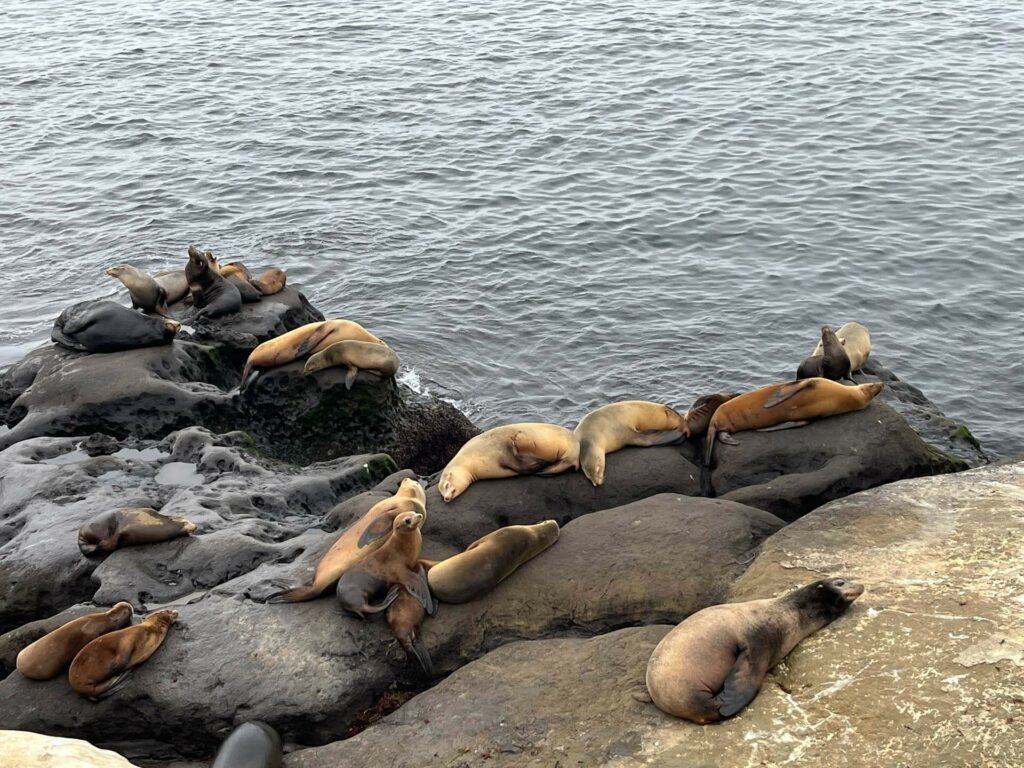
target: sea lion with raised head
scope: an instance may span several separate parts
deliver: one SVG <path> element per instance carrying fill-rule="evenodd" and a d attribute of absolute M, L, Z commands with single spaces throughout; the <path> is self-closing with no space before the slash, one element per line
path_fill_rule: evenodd
<path fill-rule="evenodd" d="M 797 379 L 816 377 L 821 377 L 837 381 L 851 378 L 852 371 L 850 359 L 842 343 L 830 326 L 826 325 L 821 327 L 821 339 L 814 353 L 803 361 L 798 368 Z"/>
<path fill-rule="evenodd" d="M 835 335 L 842 345 L 849 358 L 851 372 L 860 371 L 866 363 L 870 355 L 872 348 L 870 333 L 864 325 L 856 322 L 847 322 L 835 331 Z M 816 355 L 823 353 L 823 345 L 820 341 L 812 354 Z"/>
<path fill-rule="evenodd" d="M 133 668 L 143 663 L 154 654 L 163 642 L 171 625 L 177 620 L 178 612 L 171 610 L 161 610 L 147 616 L 141 623 L 105 634 L 90 642 L 75 656 L 68 673 L 71 686 L 78 693 L 95 701 L 112 694 L 126 682 Z"/>
<path fill-rule="evenodd" d="M 716 437 L 728 444 L 735 443 L 729 435 L 740 431 L 766 429 L 782 425 L 802 426 L 811 420 L 864 409 L 883 389 L 883 383 L 874 383 L 846 386 L 825 378 L 817 377 L 767 386 L 740 395 L 722 404 L 715 412 L 708 427 L 701 479 L 701 493 L 706 496 L 712 496 L 710 469 Z"/>
<path fill-rule="evenodd" d="M 532 525 L 518 525 L 502 527 L 473 542 L 461 553 L 436 563 L 431 563 L 426 577 L 432 593 L 439 601 L 450 603 L 466 603 L 487 594 L 519 567 L 553 545 L 559 538 L 559 526 L 555 520 L 548 520 Z"/>
<path fill-rule="evenodd" d="M 392 533 L 394 518 L 405 512 L 418 512 L 426 518 L 426 498 L 422 485 L 414 478 L 406 478 L 401 483 L 398 490 L 394 495 L 375 504 L 358 520 L 345 530 L 318 562 L 312 580 L 307 584 L 301 585 L 270 596 L 268 602 L 299 602 L 314 599 L 331 586 L 350 568 L 367 555 L 383 546 Z"/>
<path fill-rule="evenodd" d="M 16 668 L 24 677 L 35 680 L 48 680 L 54 678 L 69 665 L 81 649 L 97 637 L 129 625 L 133 614 L 132 605 L 127 602 L 119 602 L 106 611 L 94 613 L 71 620 L 25 647 L 17 655 Z"/>
<path fill-rule="evenodd" d="M 245 385 L 253 368 L 262 369 L 285 365 L 303 357 L 319 352 L 340 341 L 352 340 L 369 342 L 384 345 L 385 343 L 358 323 L 348 320 L 336 319 L 310 323 L 262 343 L 252 350 L 245 364 L 242 375 L 242 384 Z"/>
<path fill-rule="evenodd" d="M 211 768 L 281 768 L 283 757 L 283 748 L 280 736 L 272 727 L 261 721 L 249 721 L 241 724 L 234 729 L 221 745 L 217 752 Z"/>
<path fill-rule="evenodd" d="M 129 290 L 133 309 L 140 308 L 147 313 L 156 314 L 166 317 L 171 317 L 167 304 L 167 291 L 151 276 L 142 270 L 127 264 L 118 264 L 107 268 L 106 274 L 119 280 Z"/>
<path fill-rule="evenodd" d="M 667 713 L 702 725 L 736 715 L 755 698 L 768 671 L 784 658 L 805 638 L 840 617 L 863 592 L 863 586 L 837 577 L 814 582 L 778 598 L 712 606 L 694 613 L 664 636 L 651 655 L 646 672 L 647 689 L 656 707 Z"/>
<path fill-rule="evenodd" d="M 163 542 L 177 537 L 187 535 L 195 531 L 196 525 L 184 518 L 163 515 L 151 508 L 129 508 L 103 514 L 89 520 L 79 529 L 78 538 L 79 549 L 88 556 L 100 553 L 109 553 L 121 547 Z"/>
<path fill-rule="evenodd" d="M 334 343 L 325 349 L 310 356 L 304 367 L 304 373 L 308 375 L 332 366 L 342 366 L 347 368 L 345 383 L 346 389 L 351 389 L 360 370 L 369 370 L 383 377 L 391 377 L 395 375 L 400 365 L 399 357 L 388 345 L 371 342 L 348 340 Z"/>
<path fill-rule="evenodd" d="M 712 417 L 717 409 L 724 403 L 735 397 L 740 393 L 717 393 L 698 397 L 686 412 L 685 416 L 688 433 L 687 437 L 698 437 L 706 434 Z"/>
<path fill-rule="evenodd" d="M 51 334 L 52 341 L 69 349 L 86 352 L 113 352 L 172 343 L 180 328 L 180 323 L 171 319 L 139 313 L 112 301 L 84 301 L 66 308 L 55 321 Z"/>
<path fill-rule="evenodd" d="M 403 589 L 415 598 L 429 615 L 434 615 L 436 605 L 430 593 L 424 568 L 419 562 L 422 540 L 421 528 L 425 518 L 418 512 L 404 512 L 394 519 L 392 534 L 380 548 L 365 556 L 343 574 L 338 582 L 336 593 L 341 608 L 364 619 L 366 614 L 384 611 L 392 604 Z"/>
<path fill-rule="evenodd" d="M 194 318 L 198 320 L 212 319 L 237 312 L 241 309 L 242 297 L 235 284 L 221 276 L 209 260 L 212 254 L 204 253 L 194 246 L 188 248 L 189 260 L 186 265 L 185 271 L 196 312 Z"/>
<path fill-rule="evenodd" d="M 580 443 L 573 432 L 563 427 L 545 423 L 519 423 L 492 428 L 466 442 L 441 473 L 438 488 L 445 501 L 451 501 L 477 480 L 503 478 L 524 474 L 554 475 L 579 466 Z"/>
<path fill-rule="evenodd" d="M 402 588 L 385 612 L 386 621 L 391 631 L 409 656 L 414 656 L 419 662 L 424 672 L 430 677 L 434 677 L 434 669 L 430 655 L 419 634 L 419 630 L 428 613 L 421 601 Z"/>

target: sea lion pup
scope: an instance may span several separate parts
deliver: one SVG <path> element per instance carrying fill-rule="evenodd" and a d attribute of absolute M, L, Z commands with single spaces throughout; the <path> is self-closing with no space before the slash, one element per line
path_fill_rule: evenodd
<path fill-rule="evenodd" d="M 222 277 L 210 263 L 209 256 L 194 246 L 188 248 L 189 259 L 185 271 L 196 312 L 195 320 L 211 319 L 240 311 L 242 302 L 241 294 L 234 283 Z"/>
<path fill-rule="evenodd" d="M 133 309 L 140 308 L 147 313 L 156 314 L 166 317 L 171 317 L 167 304 L 167 291 L 152 277 L 142 270 L 128 264 L 119 264 L 110 267 L 105 271 L 107 275 L 118 279 L 129 291 Z"/>
<path fill-rule="evenodd" d="M 87 644 L 74 658 L 68 673 L 71 686 L 78 693 L 95 701 L 112 694 L 126 682 L 133 668 L 145 662 L 162 644 L 170 627 L 177 620 L 178 612 L 171 610 L 161 610 L 147 616 L 141 623 L 105 634 Z"/>
<path fill-rule="evenodd" d="M 212 768 L 280 768 L 283 758 L 282 743 L 279 735 L 272 727 L 261 721 L 250 721 L 242 724 L 235 728 L 218 749 Z"/>
<path fill-rule="evenodd" d="M 694 613 L 668 633 L 655 648 L 647 666 L 646 685 L 653 702 L 666 713 L 705 725 L 735 715 L 755 698 L 768 671 L 786 656 L 802 640 L 842 615 L 863 591 L 863 586 L 840 578 L 831 578 L 814 582 L 778 598 L 712 606 Z"/>
<path fill-rule="evenodd" d="M 69 349 L 86 352 L 113 352 L 171 343 L 180 328 L 180 323 L 174 320 L 139 313 L 112 301 L 84 301 L 66 308 L 55 321 L 51 334 L 52 341 Z"/>
<path fill-rule="evenodd" d="M 466 442 L 441 473 L 438 488 L 445 501 L 451 501 L 477 480 L 510 477 L 521 474 L 553 475 L 574 468 L 578 468 L 580 448 L 576 435 L 565 427 L 544 423 L 519 423 L 492 428 Z"/>
<path fill-rule="evenodd" d="M 167 304 L 172 304 L 182 300 L 190 292 L 188 280 L 183 269 L 163 272 L 154 275 L 154 279 L 158 284 L 165 291 Z"/>
<path fill-rule="evenodd" d="M 308 375 L 332 366 L 345 366 L 347 370 L 345 381 L 346 388 L 351 390 L 359 370 L 370 370 L 382 377 L 391 377 L 395 375 L 400 365 L 400 359 L 388 345 L 371 342 L 347 340 L 337 342 L 310 357 L 304 367 L 304 373 Z"/>
<path fill-rule="evenodd" d="M 717 393 L 698 397 L 684 415 L 688 431 L 688 437 L 698 437 L 706 433 L 713 415 L 722 404 L 736 397 L 740 393 Z"/>
<path fill-rule="evenodd" d="M 792 422 L 789 426 L 804 426 L 809 420 L 865 409 L 884 387 L 883 383 L 869 383 L 852 386 L 846 386 L 825 378 L 817 377 L 763 387 L 740 395 L 722 404 L 715 412 L 708 427 L 701 479 L 701 493 L 706 496 L 712 496 L 710 469 L 716 436 L 729 445 L 736 443 L 730 436 L 733 432 L 774 427 Z"/>
<path fill-rule="evenodd" d="M 283 290 L 286 285 L 287 278 L 285 272 L 278 268 L 271 268 L 262 273 L 260 277 L 252 280 L 253 285 L 264 295 L 272 295 L 278 293 Z"/>
<path fill-rule="evenodd" d="M 386 622 L 395 637 L 409 656 L 414 656 L 419 662 L 427 677 L 434 677 L 435 673 L 430 655 L 419 634 L 419 629 L 427 614 L 426 610 L 420 601 L 405 590 L 399 590 L 398 594 L 385 613 Z"/>
<path fill-rule="evenodd" d="M 184 518 L 161 515 L 153 508 L 129 508 L 100 515 L 88 521 L 78 530 L 78 545 L 83 554 L 88 556 L 100 553 L 109 553 L 121 547 L 162 542 L 191 533 L 196 530 L 196 525 Z"/>
<path fill-rule="evenodd" d="M 305 356 L 322 351 L 337 342 L 348 340 L 364 341 L 384 345 L 385 343 L 358 323 L 349 320 L 338 319 L 309 323 L 260 344 L 250 354 L 242 372 L 242 383 L 244 387 L 253 368 L 261 369 L 282 366 Z"/>
<path fill-rule="evenodd" d="M 421 529 L 425 516 L 416 512 L 405 512 L 395 518 L 391 535 L 379 549 L 365 556 L 343 574 L 338 582 L 336 593 L 342 609 L 364 618 L 367 613 L 376 613 L 384 610 L 393 603 L 403 588 L 419 602 L 428 614 L 433 615 L 437 607 L 430 593 L 424 568 L 419 562 L 422 540 Z"/>
<path fill-rule="evenodd" d="M 579 442 L 579 460 L 580 468 L 595 487 L 603 485 L 606 454 L 617 451 L 626 446 L 641 446 L 645 447 L 667 444 L 681 440 L 689 435 L 685 417 L 667 405 L 652 402 L 632 400 L 605 405 L 590 412 L 580 421 L 574 432 Z"/>
<path fill-rule="evenodd" d="M 535 557 L 555 543 L 559 536 L 559 526 L 555 520 L 548 520 L 532 525 L 517 525 L 500 528 L 471 543 L 464 552 L 437 563 L 430 563 L 427 578 L 432 594 L 439 600 L 448 603 L 465 603 L 478 598 L 489 592 L 524 563 Z"/>
<path fill-rule="evenodd" d="M 852 372 L 861 370 L 868 359 L 872 349 L 870 333 L 864 325 L 856 322 L 847 322 L 834 333 L 844 347 L 850 361 L 850 367 Z M 823 344 L 819 342 L 812 355 L 822 354 Z"/>
<path fill-rule="evenodd" d="M 798 368 L 797 379 L 816 377 L 822 377 L 837 381 L 851 378 L 852 371 L 850 359 L 842 343 L 830 326 L 824 325 L 821 329 L 821 341 L 813 354 L 802 362 Z"/>
<path fill-rule="evenodd" d="M 398 490 L 394 495 L 375 504 L 358 520 L 345 530 L 318 562 L 311 582 L 270 596 L 267 601 L 272 603 L 308 601 L 315 598 L 332 585 L 350 568 L 367 555 L 383 546 L 391 535 L 395 518 L 405 512 L 416 512 L 426 517 L 426 499 L 424 490 L 418 481 L 412 478 L 406 478 L 401 483 Z"/>
<path fill-rule="evenodd" d="M 106 611 L 90 614 L 70 621 L 27 646 L 18 653 L 15 667 L 24 677 L 35 680 L 46 680 L 54 678 L 70 664 L 80 650 L 93 640 L 109 632 L 124 628 L 130 624 L 133 613 L 131 603 L 119 602 Z"/>

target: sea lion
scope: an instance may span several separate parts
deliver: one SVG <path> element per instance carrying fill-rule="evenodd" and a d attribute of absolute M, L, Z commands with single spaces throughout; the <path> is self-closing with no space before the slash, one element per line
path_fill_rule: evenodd
<path fill-rule="evenodd" d="M 248 270 L 241 262 L 232 262 L 225 265 L 220 265 L 218 260 L 211 252 L 207 251 L 206 256 L 211 268 L 215 270 L 224 278 L 233 284 L 238 289 L 243 303 L 254 303 L 260 301 L 263 295 L 252 283 Z"/>
<path fill-rule="evenodd" d="M 419 662 L 424 672 L 430 677 L 434 677 L 434 670 L 429 652 L 419 635 L 419 629 L 427 614 L 423 604 L 403 588 L 388 607 L 385 614 L 386 621 L 391 631 L 409 656 L 414 656 Z"/>
<path fill-rule="evenodd" d="M 412 478 L 406 478 L 401 483 L 398 490 L 394 495 L 375 504 L 358 520 L 345 530 L 318 562 L 311 582 L 269 596 L 268 603 L 299 602 L 314 599 L 331 586 L 350 568 L 367 555 L 383 546 L 391 534 L 395 518 L 405 512 L 416 512 L 426 517 L 426 498 L 423 488 L 418 481 Z"/>
<path fill-rule="evenodd" d="M 90 352 L 113 352 L 171 343 L 180 328 L 180 323 L 174 320 L 139 313 L 112 301 L 84 301 L 66 308 L 55 321 L 51 334 L 52 341 L 71 350 Z"/>
<path fill-rule="evenodd" d="M 555 543 L 559 536 L 559 526 L 555 520 L 547 520 L 533 525 L 518 525 L 503 527 L 484 536 L 469 545 L 464 552 L 437 563 L 431 563 L 426 577 L 432 593 L 439 600 L 449 603 L 465 603 L 478 598 L 489 592 L 524 563 L 535 557 Z"/>
<path fill-rule="evenodd" d="M 171 610 L 161 610 L 147 616 L 141 623 L 105 634 L 87 644 L 74 658 L 68 673 L 71 686 L 78 693 L 95 701 L 112 694 L 126 682 L 133 668 L 145 662 L 162 644 L 170 627 L 177 620 L 178 612 Z"/>
<path fill-rule="evenodd" d="M 604 483 L 605 455 L 627 446 L 641 446 L 646 447 L 677 442 L 689 436 L 685 417 L 667 405 L 652 402 L 635 400 L 615 403 L 600 407 L 585 415 L 574 431 L 579 443 L 579 466 L 595 487 Z"/>
<path fill-rule="evenodd" d="M 688 437 L 696 437 L 704 435 L 716 410 L 724 403 L 735 397 L 740 393 L 716 393 L 698 397 L 684 415 L 688 431 Z"/>
<path fill-rule="evenodd" d="M 118 264 L 107 269 L 106 274 L 119 280 L 129 290 L 133 309 L 140 308 L 149 313 L 170 317 L 170 313 L 167 304 L 167 291 L 152 277 L 142 270 L 128 264 Z"/>
<path fill-rule="evenodd" d="M 159 273 L 154 276 L 155 280 L 161 288 L 165 291 L 167 304 L 172 304 L 182 300 L 190 292 L 188 280 L 183 269 Z"/>
<path fill-rule="evenodd" d="M 563 427 L 545 423 L 518 423 L 492 428 L 466 442 L 441 473 L 438 488 L 445 501 L 451 501 L 477 480 L 510 477 L 521 474 L 553 475 L 579 466 L 580 444 L 574 433 Z"/>
<path fill-rule="evenodd" d="M 395 518 L 391 535 L 379 549 L 365 556 L 343 574 L 338 582 L 336 593 L 341 608 L 364 619 L 366 614 L 383 611 L 393 603 L 402 588 L 419 601 L 428 614 L 433 615 L 436 608 L 427 583 L 426 574 L 419 560 L 422 543 L 421 527 L 424 521 L 424 515 L 416 512 L 405 512 Z"/>
<path fill-rule="evenodd" d="M 194 246 L 188 248 L 189 259 L 185 268 L 185 272 L 193 299 L 193 305 L 196 310 L 195 320 L 212 319 L 240 311 L 242 298 L 235 284 L 221 276 L 211 265 L 208 254 L 204 253 Z"/>
<path fill-rule="evenodd" d="M 883 389 L 883 383 L 869 383 L 851 386 L 846 386 L 825 378 L 816 377 L 786 383 L 769 385 L 738 396 L 724 403 L 716 410 L 708 427 L 701 480 L 701 490 L 704 496 L 712 495 L 710 468 L 716 436 L 727 444 L 736 442 L 729 437 L 733 432 L 774 427 L 781 425 L 802 426 L 810 420 L 864 409 Z"/>
<path fill-rule="evenodd" d="M 251 282 L 264 295 L 272 295 L 281 292 L 286 285 L 287 279 L 286 273 L 282 270 L 278 268 L 272 268 L 267 270 Z"/>
<path fill-rule="evenodd" d="M 768 671 L 786 656 L 802 640 L 842 615 L 863 590 L 862 586 L 837 577 L 814 582 L 778 598 L 712 606 L 694 613 L 668 633 L 655 648 L 647 666 L 646 685 L 652 699 L 658 708 L 669 714 L 704 725 L 735 715 L 755 698 Z"/>
<path fill-rule="evenodd" d="M 821 377 L 837 381 L 845 379 L 851 379 L 851 361 L 842 343 L 830 326 L 824 325 L 821 329 L 821 341 L 814 353 L 800 364 L 797 374 L 797 379 L 816 377 Z"/>
<path fill-rule="evenodd" d="M 79 549 L 87 556 L 99 553 L 109 553 L 121 547 L 161 542 L 192 533 L 197 526 L 184 518 L 161 515 L 153 508 L 129 508 L 100 515 L 88 521 L 79 529 L 78 538 Z"/>
<path fill-rule="evenodd" d="M 35 680 L 46 680 L 54 678 L 70 664 L 80 650 L 93 640 L 109 632 L 123 628 L 130 624 L 133 613 L 131 603 L 119 602 L 105 612 L 97 612 L 71 620 L 22 649 L 17 655 L 16 668 L 24 677 Z"/>
<path fill-rule="evenodd" d="M 245 364 L 242 375 L 242 383 L 245 384 L 253 368 L 261 369 L 282 366 L 302 357 L 319 352 L 339 341 L 353 340 L 370 342 L 385 345 L 383 341 L 354 321 L 337 319 L 310 323 L 262 343 L 251 352 Z"/>
<path fill-rule="evenodd" d="M 241 724 L 233 730 L 221 745 L 216 754 L 212 768 L 281 768 L 283 756 L 282 743 L 279 735 L 272 727 L 261 721 L 252 721 Z"/>
<path fill-rule="evenodd" d="M 371 342 L 349 340 L 337 342 L 309 357 L 304 367 L 304 373 L 308 375 L 332 366 L 347 366 L 345 384 L 347 389 L 351 389 L 360 370 L 370 370 L 382 377 L 394 376 L 400 365 L 399 357 L 388 345 Z"/>
<path fill-rule="evenodd" d="M 856 322 L 847 322 L 834 332 L 849 357 L 851 372 L 860 371 L 867 362 L 872 349 L 870 333 L 864 325 Z M 819 342 L 812 355 L 822 354 L 823 344 Z"/>

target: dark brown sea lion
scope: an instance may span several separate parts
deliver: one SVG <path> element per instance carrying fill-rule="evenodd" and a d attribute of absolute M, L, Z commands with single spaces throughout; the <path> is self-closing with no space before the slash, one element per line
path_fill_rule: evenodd
<path fill-rule="evenodd" d="M 250 721 L 242 724 L 235 728 L 218 750 L 211 768 L 281 768 L 283 757 L 281 737 L 271 726 L 259 721 Z"/>
<path fill-rule="evenodd" d="M 309 323 L 258 345 L 250 354 L 243 369 L 242 378 L 243 385 L 247 382 L 251 370 L 269 368 L 284 365 L 306 356 L 319 352 L 340 341 L 355 340 L 381 344 L 386 344 L 355 321 L 336 319 Z"/>
<path fill-rule="evenodd" d="M 698 397 L 691 406 L 685 415 L 688 432 L 688 437 L 697 437 L 706 434 L 712 417 L 717 409 L 724 403 L 736 397 L 739 393 L 717 393 Z"/>
<path fill-rule="evenodd" d="M 167 291 L 152 277 L 142 270 L 128 264 L 118 264 L 107 269 L 105 274 L 117 278 L 129 291 L 133 308 L 142 308 L 146 313 L 156 314 L 166 317 L 171 317 L 167 304 Z"/>
<path fill-rule="evenodd" d="M 123 628 L 130 624 L 133 613 L 131 603 L 119 602 L 106 611 L 86 615 L 68 622 L 22 649 L 17 656 L 16 668 L 24 677 L 35 680 L 46 680 L 54 678 L 69 665 L 81 649 L 96 638 L 109 632 Z"/>
<path fill-rule="evenodd" d="M 212 319 L 240 311 L 242 301 L 238 288 L 233 283 L 221 276 L 210 262 L 209 256 L 194 246 L 188 248 L 189 260 L 185 268 L 185 272 L 192 296 L 196 320 Z"/>
<path fill-rule="evenodd" d="M 329 367 L 342 366 L 347 368 L 345 383 L 347 389 L 351 389 L 360 370 L 369 370 L 383 377 L 390 377 L 396 374 L 400 365 L 399 357 L 388 345 L 363 341 L 348 340 L 337 342 L 311 356 L 305 364 L 304 373 L 308 375 Z"/>
<path fill-rule="evenodd" d="M 104 514 L 90 520 L 80 528 L 78 536 L 78 545 L 83 554 L 88 555 L 111 552 L 121 547 L 162 542 L 191 533 L 196 529 L 195 524 L 183 518 L 162 515 L 152 508 L 130 508 Z"/>
<path fill-rule="evenodd" d="M 835 334 L 843 346 L 850 360 L 851 371 L 860 371 L 866 363 L 872 350 L 870 333 L 864 325 L 856 322 L 848 322 L 840 327 Z M 813 353 L 814 355 L 821 354 L 824 347 L 820 341 Z"/>
<path fill-rule="evenodd" d="M 802 362 L 798 370 L 798 378 L 821 377 L 836 381 L 851 378 L 851 361 L 842 343 L 830 326 L 826 325 L 821 327 L 821 340 L 814 354 Z"/>
<path fill-rule="evenodd" d="M 113 352 L 172 343 L 181 325 L 174 320 L 139 313 L 112 301 L 84 301 L 66 308 L 55 321 L 50 335 L 53 341 L 69 349 L 86 352 Z"/>
<path fill-rule="evenodd" d="M 426 610 L 420 600 L 402 588 L 387 609 L 385 616 L 387 623 L 393 634 L 405 650 L 408 655 L 413 656 L 418 660 L 424 672 L 430 677 L 434 677 L 434 669 L 430 655 L 419 634 L 419 630 L 427 614 Z"/>
<path fill-rule="evenodd" d="M 663 712 L 701 724 L 711 723 L 735 715 L 755 698 L 768 671 L 786 656 L 802 640 L 842 615 L 863 591 L 862 586 L 838 577 L 814 582 L 778 598 L 712 606 L 691 615 L 666 635 L 651 654 L 646 673 L 646 684 L 652 700 Z"/>

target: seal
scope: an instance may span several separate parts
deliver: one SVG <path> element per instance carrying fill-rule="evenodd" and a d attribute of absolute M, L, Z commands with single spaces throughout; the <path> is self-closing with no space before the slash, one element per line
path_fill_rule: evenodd
<path fill-rule="evenodd" d="M 74 658 L 69 669 L 69 683 L 77 693 L 94 700 L 102 699 L 112 694 L 126 682 L 133 668 L 145 662 L 162 644 L 170 627 L 177 620 L 178 612 L 171 610 L 161 610 L 147 616 L 141 623 L 105 634 L 87 644 Z"/>
<path fill-rule="evenodd" d="M 583 417 L 574 432 L 579 443 L 579 465 L 586 476 L 596 488 L 604 483 L 605 455 L 627 446 L 639 446 L 646 447 L 677 442 L 689 436 L 685 417 L 667 405 L 646 401 L 633 400 L 615 403 L 603 406 L 592 411 Z"/>
<path fill-rule="evenodd" d="M 415 657 L 428 677 L 434 677 L 435 672 L 429 652 L 419 635 L 419 629 L 427 614 L 421 601 L 404 590 L 399 590 L 398 595 L 387 609 L 385 615 L 386 621 L 392 633 L 409 656 Z"/>
<path fill-rule="evenodd" d="M 281 292 L 286 285 L 287 279 L 286 274 L 283 269 L 275 268 L 271 268 L 262 273 L 260 276 L 252 281 L 255 287 L 264 295 L 272 295 Z"/>
<path fill-rule="evenodd" d="M 365 556 L 343 574 L 338 582 L 336 593 L 341 608 L 364 619 L 366 614 L 384 611 L 393 603 L 402 588 L 414 597 L 429 615 L 433 615 L 436 608 L 428 586 L 424 568 L 419 562 L 422 540 L 421 528 L 425 519 L 424 515 L 416 512 L 404 512 L 394 519 L 392 535 L 379 549 Z"/>
<path fill-rule="evenodd" d="M 510 477 L 521 474 L 555 475 L 571 468 L 578 468 L 580 448 L 576 435 L 565 427 L 544 423 L 519 423 L 492 428 L 466 442 L 441 473 L 438 488 L 445 501 L 451 501 L 462 493 L 476 480 Z"/>
<path fill-rule="evenodd" d="M 869 383 L 852 386 L 846 386 L 825 378 L 817 377 L 771 385 L 742 394 L 723 403 L 715 412 L 708 427 L 701 480 L 701 493 L 706 496 L 714 495 L 711 485 L 710 468 L 716 436 L 729 445 L 736 442 L 729 437 L 734 432 L 775 427 L 781 425 L 802 426 L 811 420 L 864 409 L 883 389 L 883 383 Z"/>
<path fill-rule="evenodd" d="M 241 262 L 232 262 L 222 266 L 211 252 L 207 251 L 206 256 L 210 265 L 214 269 L 224 278 L 233 284 L 238 289 L 243 303 L 254 303 L 260 301 L 263 295 L 251 282 L 249 271 Z"/>
<path fill-rule="evenodd" d="M 242 382 L 244 386 L 252 369 L 263 369 L 285 365 L 305 356 L 322 351 L 337 342 L 348 340 L 364 341 L 384 345 L 385 343 L 356 322 L 342 319 L 336 319 L 309 323 L 258 345 L 250 354 L 245 364 L 242 375 Z"/>
<path fill-rule="evenodd" d="M 398 490 L 394 495 L 375 504 L 358 520 L 347 528 L 318 562 L 311 582 L 284 591 L 270 596 L 267 601 L 274 603 L 307 601 L 315 598 L 332 585 L 350 568 L 368 554 L 382 547 L 392 534 L 394 521 L 401 513 L 416 512 L 426 517 L 426 498 L 423 488 L 417 480 L 407 477 L 401 483 Z"/>
<path fill-rule="evenodd" d="M 489 592 L 518 568 L 554 544 L 559 538 L 559 526 L 555 520 L 548 520 L 532 525 L 517 525 L 504 527 L 490 533 L 470 544 L 464 552 L 432 565 L 427 572 L 428 584 L 432 593 L 438 600 L 449 603 L 465 603 L 478 598 Z"/>
<path fill-rule="evenodd" d="M 17 655 L 16 668 L 24 677 L 35 680 L 49 680 L 61 673 L 87 644 L 106 633 L 126 627 L 130 624 L 133 613 L 131 603 L 119 602 L 105 612 L 99 612 L 80 617 L 66 623 L 25 647 Z"/>
<path fill-rule="evenodd" d="M 847 354 L 850 361 L 850 367 L 852 372 L 860 371 L 866 363 L 870 355 L 872 349 L 870 333 L 864 325 L 856 322 L 848 322 L 841 326 L 835 333 Z M 813 355 L 821 354 L 824 346 L 820 342 L 812 354 Z"/>
<path fill-rule="evenodd" d="M 189 294 L 189 284 L 184 270 L 174 270 L 155 274 L 154 279 L 158 284 L 165 291 L 167 304 L 172 304 L 182 300 L 185 296 Z"/>
<path fill-rule="evenodd" d="M 706 434 L 712 417 L 719 407 L 724 403 L 736 397 L 740 393 L 717 393 L 698 397 L 690 407 L 685 414 L 688 431 L 688 437 L 697 437 Z"/>
<path fill-rule="evenodd" d="M 282 741 L 278 733 L 272 727 L 261 721 L 252 721 L 241 724 L 233 730 L 217 751 L 212 768 L 281 768 L 283 757 Z"/>
<path fill-rule="evenodd" d="M 712 606 L 694 613 L 668 633 L 655 648 L 647 666 L 646 685 L 653 701 L 663 712 L 701 724 L 710 723 L 735 715 L 755 698 L 768 671 L 786 656 L 805 638 L 840 617 L 863 592 L 863 586 L 839 577 L 814 582 L 778 598 Z"/>
<path fill-rule="evenodd" d="M 851 378 L 851 361 L 842 343 L 830 326 L 826 325 L 821 327 L 821 341 L 813 354 L 802 362 L 798 368 L 797 379 L 816 377 L 822 377 L 837 381 Z"/>
<path fill-rule="evenodd" d="M 52 341 L 69 349 L 86 352 L 113 352 L 171 343 L 180 328 L 180 323 L 174 320 L 139 313 L 112 301 L 84 301 L 66 308 L 55 321 L 51 334 Z"/>
<path fill-rule="evenodd" d="M 193 299 L 196 320 L 212 319 L 240 311 L 242 298 L 235 284 L 222 277 L 210 263 L 210 255 L 204 253 L 194 246 L 188 248 L 189 260 L 185 268 L 185 273 Z"/>
<path fill-rule="evenodd" d="M 347 370 L 345 381 L 346 388 L 351 390 L 359 370 L 370 370 L 382 377 L 391 377 L 395 375 L 400 365 L 399 357 L 388 345 L 372 342 L 348 340 L 336 342 L 325 349 L 312 355 L 307 361 L 304 367 L 304 373 L 308 375 L 332 366 L 345 366 Z"/>
<path fill-rule="evenodd" d="M 153 508 L 129 508 L 100 515 L 88 521 L 78 530 L 78 546 L 82 553 L 87 556 L 109 553 L 121 547 L 162 542 L 192 533 L 196 529 L 196 525 L 184 518 L 161 515 Z"/>
<path fill-rule="evenodd" d="M 119 280 L 129 290 L 133 309 L 141 308 L 145 312 L 170 318 L 170 314 L 167 304 L 167 291 L 152 277 L 142 270 L 128 264 L 119 264 L 110 267 L 106 270 L 106 274 Z"/>

